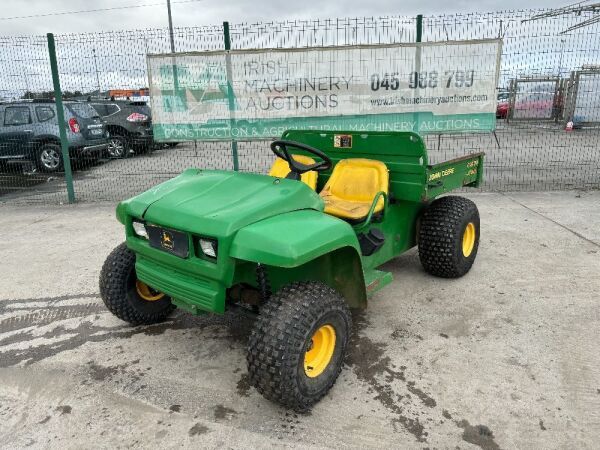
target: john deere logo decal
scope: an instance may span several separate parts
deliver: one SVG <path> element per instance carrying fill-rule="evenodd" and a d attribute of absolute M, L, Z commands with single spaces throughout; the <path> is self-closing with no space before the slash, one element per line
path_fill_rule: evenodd
<path fill-rule="evenodd" d="M 162 230 L 161 243 L 162 247 L 169 250 L 173 250 L 174 246 L 173 237 L 168 231 Z"/>

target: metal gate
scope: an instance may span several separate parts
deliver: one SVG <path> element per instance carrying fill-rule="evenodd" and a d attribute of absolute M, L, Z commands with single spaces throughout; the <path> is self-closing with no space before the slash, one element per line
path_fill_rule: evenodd
<path fill-rule="evenodd" d="M 511 80 L 509 90 L 510 90 L 509 111 L 508 120 L 550 121 L 553 120 L 557 121 L 560 117 L 562 108 L 561 81 L 559 77 L 537 77 L 535 78 L 523 78 Z"/>
<path fill-rule="evenodd" d="M 572 72 L 568 84 L 568 99 L 566 109 L 565 120 L 573 122 L 574 126 L 579 127 L 596 127 L 600 125 L 600 67 L 593 69 L 586 69 Z"/>

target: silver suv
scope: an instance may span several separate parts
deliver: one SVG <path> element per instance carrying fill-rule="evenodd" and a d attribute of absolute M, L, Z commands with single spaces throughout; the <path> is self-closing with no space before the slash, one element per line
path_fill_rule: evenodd
<path fill-rule="evenodd" d="M 34 162 L 39 170 L 46 172 L 57 172 L 63 170 L 63 163 L 56 108 L 53 100 L 35 100 L 31 101 L 22 101 L 0 104 L 0 164 L 17 163 L 30 161 Z M 87 103 L 72 101 L 63 101 L 70 159 L 74 161 L 89 160 L 97 160 L 108 147 L 108 134 L 104 123 L 93 108 Z"/>

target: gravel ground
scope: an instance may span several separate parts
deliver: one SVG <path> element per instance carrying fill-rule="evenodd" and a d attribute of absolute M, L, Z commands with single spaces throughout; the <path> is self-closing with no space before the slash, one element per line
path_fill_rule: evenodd
<path fill-rule="evenodd" d="M 600 340 L 599 294 L 600 290 L 600 193 L 555 193 L 473 194 L 482 216 L 482 238 L 478 258 L 470 274 L 459 280 L 438 280 L 423 273 L 414 249 L 384 266 L 396 280 L 372 298 L 368 309 L 355 315 L 355 330 L 344 370 L 331 392 L 307 414 L 295 414 L 265 401 L 247 382 L 244 350 L 252 320 L 239 315 L 193 317 L 178 312 L 164 324 L 131 328 L 106 311 L 98 293 L 98 274 L 106 254 L 124 238 L 121 227 L 114 218 L 114 204 L 60 206 L 0 206 L 0 224 L 3 234 L 0 287 L 0 448 L 223 448 L 486 448 L 596 448 L 600 437 L 600 361 L 596 355 Z"/>

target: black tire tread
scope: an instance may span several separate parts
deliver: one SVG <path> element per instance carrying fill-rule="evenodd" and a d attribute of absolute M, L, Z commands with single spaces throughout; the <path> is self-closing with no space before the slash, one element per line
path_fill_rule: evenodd
<path fill-rule="evenodd" d="M 324 283 L 316 282 L 294 282 L 280 289 L 262 308 L 249 339 L 247 358 L 249 377 L 250 381 L 265 398 L 297 411 L 304 411 L 323 397 L 334 384 L 342 368 L 341 361 L 332 377 L 328 380 L 326 388 L 311 396 L 306 396 L 298 389 L 295 378 L 299 354 L 302 358 L 306 337 L 303 330 L 309 330 L 315 322 L 327 312 L 337 311 L 345 316 L 348 329 L 343 347 L 342 360 L 347 347 L 347 342 L 351 327 L 351 316 L 346 302 L 339 293 Z"/>
<path fill-rule="evenodd" d="M 135 253 L 126 246 L 125 242 L 118 246 L 109 254 L 104 263 L 100 274 L 99 285 L 101 297 L 108 309 L 117 317 L 133 325 L 152 324 L 162 321 L 176 308 L 170 302 L 162 311 L 151 313 L 145 313 L 135 308 L 128 302 L 126 285 L 128 277 L 135 264 Z"/>
<path fill-rule="evenodd" d="M 445 196 L 434 201 L 425 211 L 421 219 L 418 240 L 419 257 L 422 265 L 427 272 L 435 276 L 446 278 L 456 278 L 462 276 L 470 270 L 478 250 L 479 238 L 479 214 L 475 203 L 466 198 L 457 196 Z M 462 254 L 462 234 L 464 230 L 463 225 L 466 217 L 470 217 L 475 224 L 477 234 L 474 248 L 470 256 L 466 259 Z"/>

